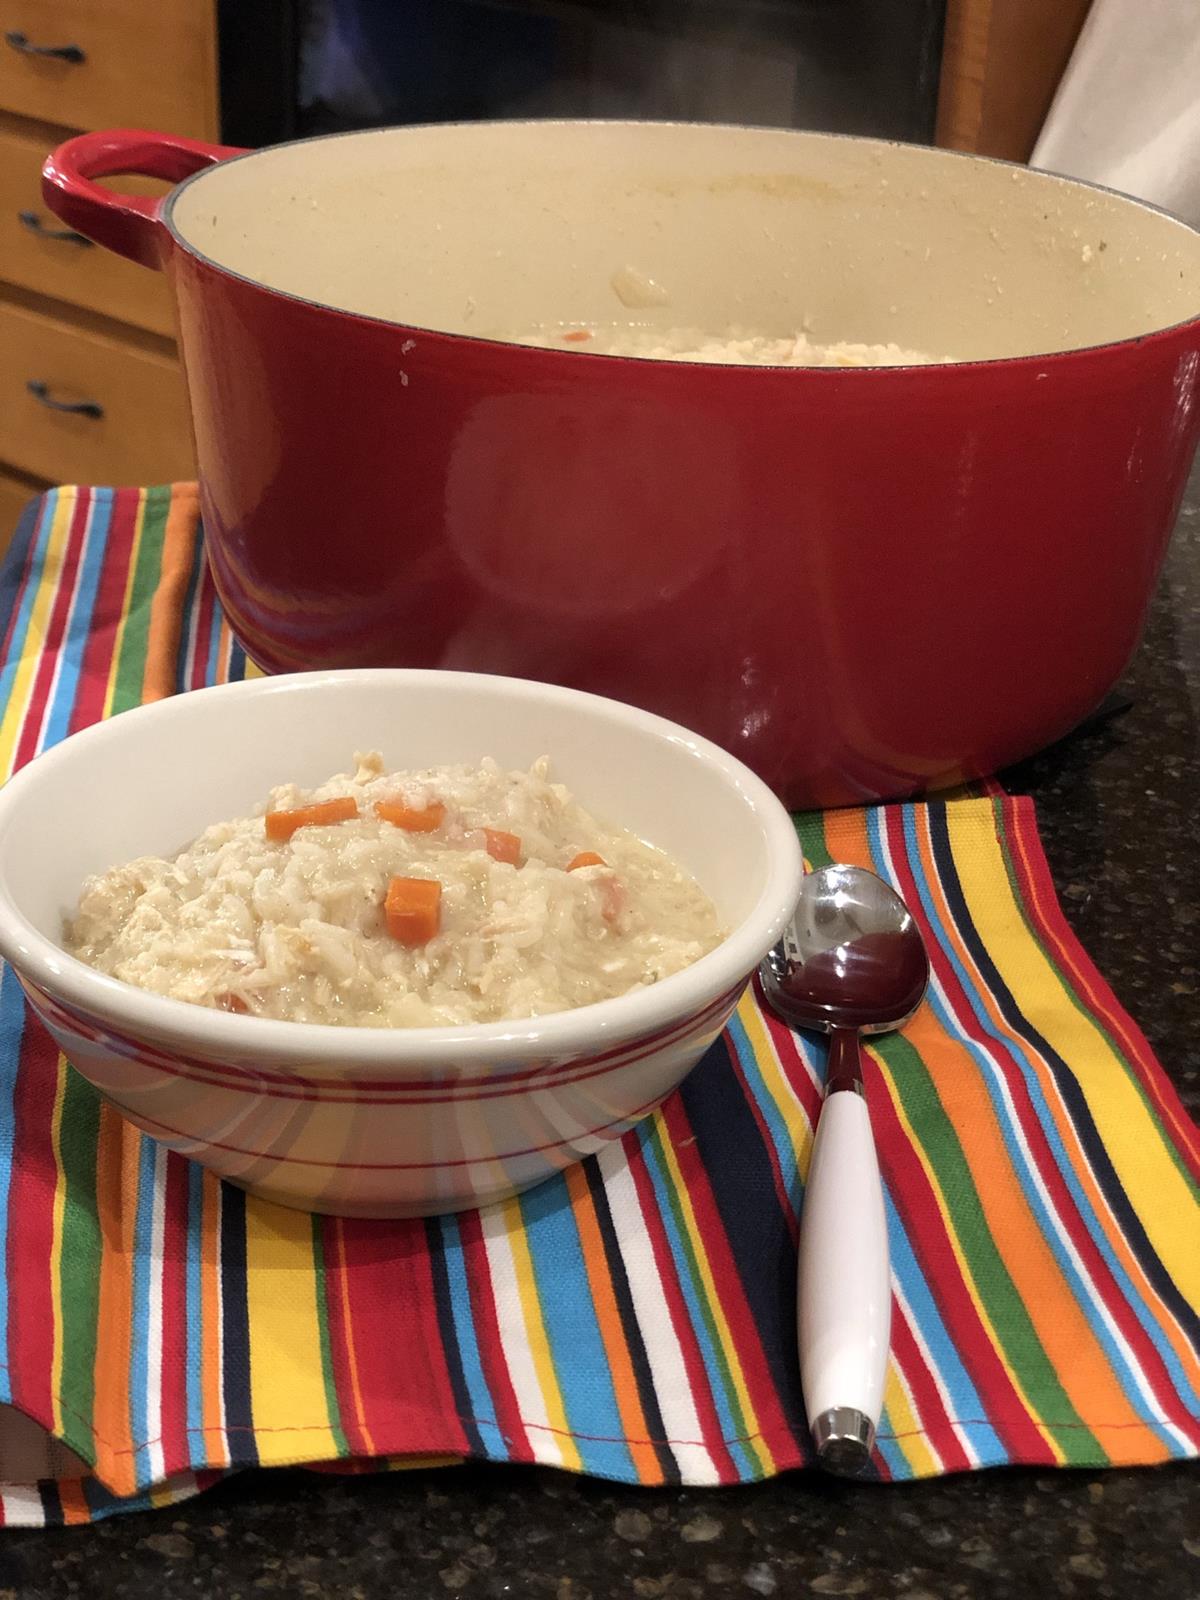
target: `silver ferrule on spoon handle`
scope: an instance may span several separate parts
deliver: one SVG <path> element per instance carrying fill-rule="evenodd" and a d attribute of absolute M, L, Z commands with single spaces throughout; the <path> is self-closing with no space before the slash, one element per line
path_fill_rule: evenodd
<path fill-rule="evenodd" d="M 831 1071 L 817 1129 L 801 1215 L 799 1259 L 798 1325 L 801 1377 L 809 1426 L 821 1464 L 842 1473 L 861 1472 L 869 1460 L 882 1407 L 890 1334 L 891 1303 L 890 1272 L 883 1190 L 867 1104 L 862 1094 L 857 1035 L 837 1029 L 831 1042 Z"/>

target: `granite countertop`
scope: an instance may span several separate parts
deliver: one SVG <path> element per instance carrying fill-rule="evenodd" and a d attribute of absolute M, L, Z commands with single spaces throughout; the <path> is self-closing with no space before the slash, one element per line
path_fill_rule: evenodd
<path fill-rule="evenodd" d="M 501 1600 L 707 1600 L 711 1597 L 905 1596 L 907 1600 L 988 1600 L 1041 1590 L 1053 1596 L 1177 1600 L 1200 1598 L 1200 1470 L 1176 1466 L 1135 1471 L 1049 1473 L 1010 1469 L 910 1485 L 855 1486 L 807 1472 L 736 1490 L 632 1490 L 540 1469 L 474 1467 L 339 1479 L 299 1472 L 247 1473 L 180 1507 L 114 1519 L 90 1529 L 0 1534 L 0 1600 L 64 1600 L 75 1595 L 134 1600 L 168 1593 L 251 1600 L 272 1594 L 352 1600 Z M 1128 708 L 1004 776 L 1009 789 L 1035 795 L 1048 857 L 1067 914 L 1096 962 L 1149 1036 L 1194 1116 L 1200 1113 L 1200 856 L 1194 797 L 1200 790 L 1200 469 L 1193 478 L 1144 644 L 1121 687 Z"/>

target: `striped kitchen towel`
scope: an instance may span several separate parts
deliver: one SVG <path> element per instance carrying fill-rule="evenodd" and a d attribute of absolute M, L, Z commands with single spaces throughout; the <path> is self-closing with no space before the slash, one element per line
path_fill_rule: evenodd
<path fill-rule="evenodd" d="M 726 1034 L 662 1111 L 598 1156 L 514 1201 L 463 1216 L 392 1224 L 316 1219 L 248 1199 L 125 1125 L 54 1051 L 5 971 L 0 997 L 0 1507 L 7 1523 L 73 1522 L 181 1498 L 226 1472 L 254 1464 L 399 1464 L 459 1457 L 545 1463 L 634 1483 L 734 1483 L 774 1474 L 807 1458 L 793 1324 L 796 1223 L 823 1065 L 820 1047 L 783 1029 L 748 992 Z M 1196 1133 L 1145 1041 L 1072 937 L 1057 906 L 1028 801 L 998 796 L 800 818 L 808 858 L 868 863 L 901 889 L 930 941 L 934 977 L 928 1001 L 905 1032 L 871 1045 L 869 1094 L 884 1168 L 894 1277 L 893 1352 L 875 1468 L 882 1479 L 904 1479 L 996 1464 L 1093 1465 L 1161 1462 L 1200 1451 L 1200 1152 Z M 146 700 L 254 671 L 227 631 L 200 555 L 194 488 L 56 490 L 28 518 L 0 578 L 0 775 L 82 726 Z"/>

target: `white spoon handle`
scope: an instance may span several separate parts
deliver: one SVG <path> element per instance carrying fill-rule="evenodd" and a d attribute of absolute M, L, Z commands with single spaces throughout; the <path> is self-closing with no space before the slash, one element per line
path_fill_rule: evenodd
<path fill-rule="evenodd" d="M 799 1259 L 798 1326 L 802 1384 L 809 1424 L 822 1463 L 837 1471 L 860 1471 L 869 1456 L 881 1412 L 889 1346 L 891 1304 L 889 1258 L 882 1188 L 868 1109 L 860 1091 L 847 1087 L 827 1093 L 818 1124 L 801 1217 Z"/>

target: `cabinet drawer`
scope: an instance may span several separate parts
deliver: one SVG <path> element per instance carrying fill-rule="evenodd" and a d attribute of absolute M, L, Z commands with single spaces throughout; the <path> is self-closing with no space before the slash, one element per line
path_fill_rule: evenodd
<path fill-rule="evenodd" d="M 170 337 L 174 330 L 166 278 L 72 235 L 43 203 L 40 190 L 40 171 L 47 151 L 43 140 L 0 128 L 0 278 L 36 292 L 57 298 Z M 131 178 L 117 181 L 128 191 L 162 188 L 150 181 Z M 66 240 L 52 235 L 67 232 Z"/>
<path fill-rule="evenodd" d="M 0 439 L 5 457 L 18 469 L 58 483 L 138 484 L 194 477 L 189 421 L 181 370 L 174 360 L 9 304 L 0 303 L 0 346 L 6 354 L 0 378 Z M 40 400 L 27 387 L 30 382 L 45 386 Z M 87 411 L 59 409 L 65 406 L 87 407 Z"/>
<path fill-rule="evenodd" d="M 213 139 L 217 134 L 214 0 L 6 0 L 0 29 L 0 108 L 67 127 L 92 128 L 132 126 Z M 73 51 L 75 60 L 36 52 L 45 50 Z"/>
<path fill-rule="evenodd" d="M 37 488 L 22 480 L 7 473 L 0 467 L 0 558 L 6 552 L 22 512 L 31 499 L 39 492 Z"/>

